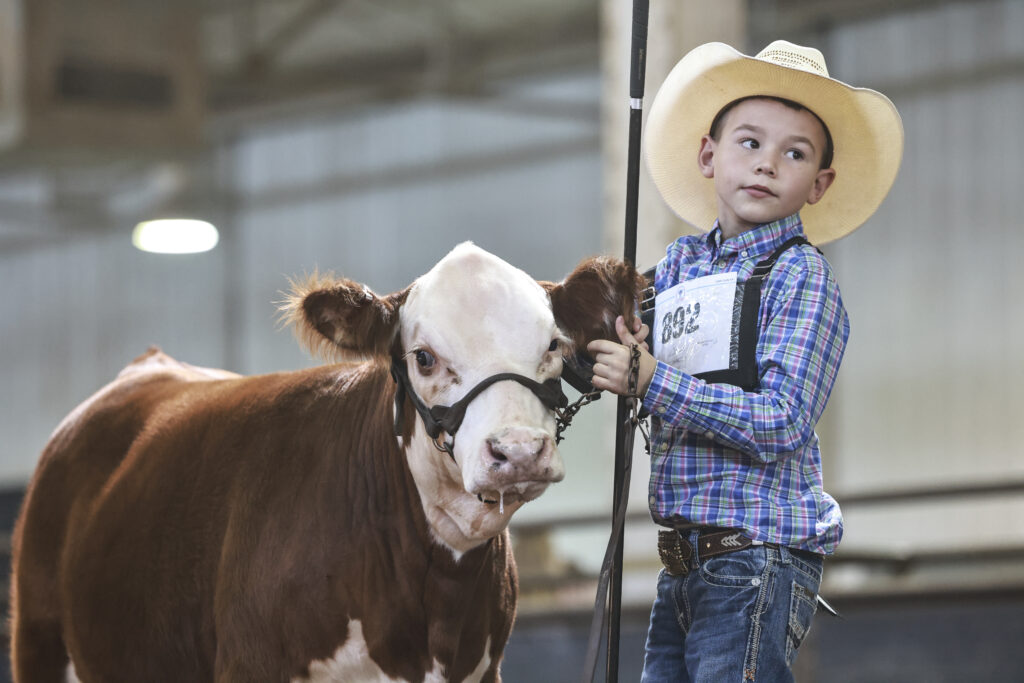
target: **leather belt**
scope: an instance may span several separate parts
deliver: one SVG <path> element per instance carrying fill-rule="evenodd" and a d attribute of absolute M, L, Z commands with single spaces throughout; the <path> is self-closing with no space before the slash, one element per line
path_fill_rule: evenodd
<path fill-rule="evenodd" d="M 658 548 L 660 559 L 668 574 L 675 576 L 684 576 L 689 572 L 694 559 L 695 549 L 681 531 L 664 529 L 658 532 Z M 754 545 L 774 545 L 757 543 L 737 530 L 712 528 L 698 531 L 696 554 L 705 559 L 745 549 Z"/>

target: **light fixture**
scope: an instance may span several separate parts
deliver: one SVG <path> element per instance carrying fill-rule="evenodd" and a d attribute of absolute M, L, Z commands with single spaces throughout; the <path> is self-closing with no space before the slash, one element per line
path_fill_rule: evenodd
<path fill-rule="evenodd" d="M 141 221 L 135 228 L 132 235 L 132 242 L 135 247 L 143 251 L 168 254 L 183 254 L 204 252 L 213 249 L 219 241 L 218 230 L 211 224 L 202 220 L 176 218 Z"/>

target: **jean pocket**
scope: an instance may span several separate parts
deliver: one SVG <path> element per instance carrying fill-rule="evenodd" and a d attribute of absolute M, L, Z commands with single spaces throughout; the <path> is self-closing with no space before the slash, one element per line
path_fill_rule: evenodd
<path fill-rule="evenodd" d="M 748 588 L 759 586 L 765 575 L 767 563 L 767 558 L 764 547 L 756 547 L 715 557 L 702 561 L 700 567 L 700 573 L 704 581 L 709 584 L 722 587 Z"/>
<path fill-rule="evenodd" d="M 786 657 L 787 665 L 792 665 L 798 650 L 810 629 L 811 623 L 817 607 L 817 597 L 815 593 L 799 582 L 794 580 L 792 586 L 789 617 L 787 630 Z"/>
<path fill-rule="evenodd" d="M 823 557 L 806 551 L 797 551 L 783 548 L 783 556 L 786 562 L 795 570 L 801 573 L 814 585 L 820 584 L 822 576 L 823 562 Z"/>

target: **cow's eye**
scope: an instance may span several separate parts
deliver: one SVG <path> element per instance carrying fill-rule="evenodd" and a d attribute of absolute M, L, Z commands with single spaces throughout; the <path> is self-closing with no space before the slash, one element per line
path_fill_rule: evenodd
<path fill-rule="evenodd" d="M 559 343 L 558 339 L 552 339 L 552 340 L 549 345 L 548 350 L 550 352 L 552 352 L 556 351 L 559 347 Z"/>
<path fill-rule="evenodd" d="M 435 357 L 429 352 L 420 348 L 413 353 L 418 366 L 424 370 L 429 370 L 435 365 L 436 361 Z"/>

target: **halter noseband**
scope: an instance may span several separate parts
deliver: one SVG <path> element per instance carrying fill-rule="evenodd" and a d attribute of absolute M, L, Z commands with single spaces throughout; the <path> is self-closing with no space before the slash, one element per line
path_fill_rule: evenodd
<path fill-rule="evenodd" d="M 482 380 L 458 401 L 450 406 L 436 405 L 429 408 L 416 393 L 411 385 L 406 365 L 400 357 L 392 355 L 391 374 L 397 385 L 395 397 L 395 434 L 400 436 L 404 399 L 407 395 L 424 423 L 425 430 L 437 449 L 446 453 L 455 461 L 453 449 L 455 434 L 461 425 L 470 402 L 492 384 L 502 381 L 514 381 L 526 387 L 550 410 L 556 414 L 556 420 L 562 425 L 563 411 L 569 402 L 562 390 L 560 379 L 554 378 L 541 383 L 524 376 L 513 373 L 498 373 Z M 450 435 L 453 441 L 437 442 L 442 431 Z M 559 435 L 564 426 L 559 426 Z"/>

